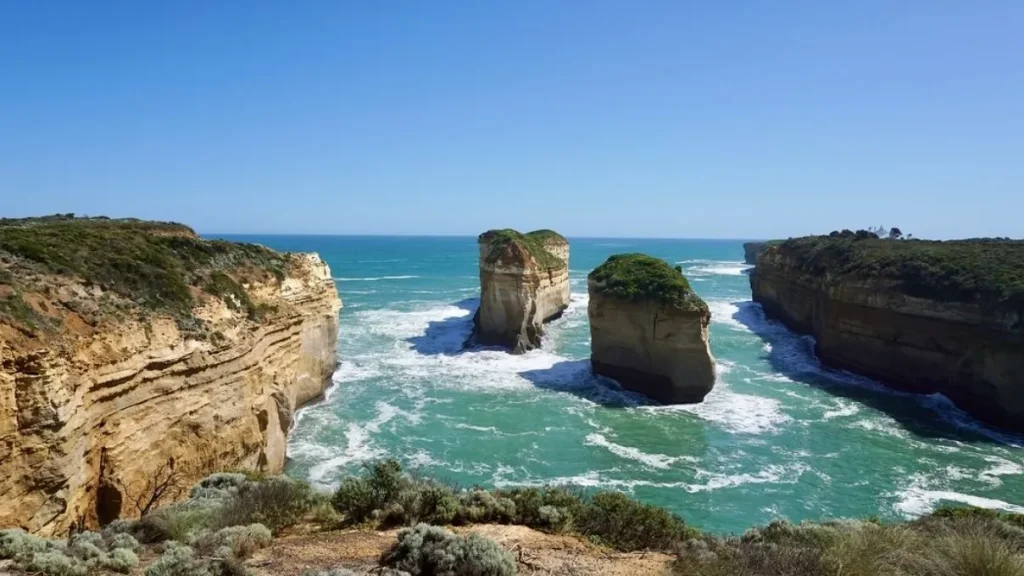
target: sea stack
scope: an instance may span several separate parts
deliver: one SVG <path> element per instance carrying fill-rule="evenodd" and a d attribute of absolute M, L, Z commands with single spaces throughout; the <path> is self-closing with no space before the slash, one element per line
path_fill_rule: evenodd
<path fill-rule="evenodd" d="M 761 305 L 767 317 L 779 320 L 792 330 L 815 336 L 816 354 L 826 364 L 876 379 L 896 389 L 923 394 L 942 393 L 961 409 L 986 422 L 1024 433 L 1024 240 L 982 239 L 943 242 L 933 241 L 882 239 L 869 232 L 843 232 L 795 239 L 770 247 L 760 256 L 750 278 L 753 300 Z"/>
<path fill-rule="evenodd" d="M 44 535 L 64 534 L 80 522 L 91 528 L 140 513 L 134 504 L 162 481 L 187 486 L 215 471 L 239 469 L 278 473 L 283 469 L 287 438 L 297 407 L 322 396 L 335 368 L 340 299 L 327 265 L 315 254 L 284 254 L 256 245 L 203 239 L 182 224 L 58 215 L 42 218 L 0 219 L 0 527 L 19 527 Z M 171 491 L 169 500 L 186 494 Z"/>
<path fill-rule="evenodd" d="M 644 254 L 612 255 L 607 261 L 590 273 L 588 280 L 589 300 L 588 310 L 591 334 L 591 361 L 594 373 L 613 378 L 626 389 L 641 393 L 661 403 L 672 404 L 701 402 L 714 386 L 716 376 L 714 359 L 710 353 L 708 331 L 710 312 L 705 302 L 694 292 L 678 267 L 674 268 L 664 261 Z"/>
<path fill-rule="evenodd" d="M 472 340 L 478 344 L 504 346 L 517 355 L 540 346 L 544 323 L 559 317 L 568 306 L 570 292 L 568 274 L 569 245 L 564 237 L 550 230 L 540 230 L 524 234 L 508 229 L 486 231 L 478 237 L 481 293 L 480 305 L 474 317 L 474 332 Z"/>

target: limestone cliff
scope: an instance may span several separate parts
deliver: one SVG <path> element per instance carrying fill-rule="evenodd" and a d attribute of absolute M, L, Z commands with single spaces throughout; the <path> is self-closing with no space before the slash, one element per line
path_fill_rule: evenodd
<path fill-rule="evenodd" d="M 521 353 L 540 346 L 544 323 L 558 317 L 568 307 L 570 290 L 568 275 L 569 245 L 565 238 L 551 231 L 543 230 L 523 235 L 511 230 L 492 230 L 478 237 L 481 292 L 480 306 L 474 317 L 473 339 L 477 344 L 507 346 L 514 353 Z"/>
<path fill-rule="evenodd" d="M 744 260 L 746 264 L 756 264 L 758 256 L 766 250 L 770 246 L 776 245 L 781 243 L 781 240 L 772 240 L 770 241 L 749 242 L 743 243 L 744 253 Z"/>
<path fill-rule="evenodd" d="M 918 393 L 942 393 L 961 408 L 986 422 L 1024 432 L 1024 242 L 1004 241 L 922 242 L 836 236 L 795 239 L 762 253 L 750 278 L 754 301 L 761 304 L 767 316 L 778 319 L 795 331 L 816 336 L 816 353 L 827 364 L 871 377 L 898 389 Z"/>
<path fill-rule="evenodd" d="M 0 527 L 18 526 L 44 534 L 60 533 L 79 521 L 91 526 L 121 516 L 137 516 L 136 503 L 157 477 L 171 470 L 185 487 L 211 471 L 238 468 L 278 472 L 284 467 L 286 438 L 296 407 L 321 396 L 334 369 L 340 300 L 326 264 L 315 254 L 282 255 L 258 246 L 199 240 L 188 228 L 173 229 L 149 223 L 73 219 L 56 222 L 0 222 Z"/>
<path fill-rule="evenodd" d="M 713 387 L 715 380 L 715 362 L 710 353 L 708 329 L 711 315 L 706 305 L 692 290 L 680 271 L 655 258 L 638 254 L 612 256 L 588 278 L 589 302 L 588 311 L 591 335 L 591 361 L 594 372 L 614 379 L 627 389 L 641 393 L 662 403 L 694 403 L 702 401 Z"/>

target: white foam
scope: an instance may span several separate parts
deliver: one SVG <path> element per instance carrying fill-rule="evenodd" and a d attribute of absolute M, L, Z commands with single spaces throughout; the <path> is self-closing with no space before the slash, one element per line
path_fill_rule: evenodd
<path fill-rule="evenodd" d="M 672 464 L 683 459 L 683 457 L 674 457 L 661 454 L 654 454 L 646 453 L 636 448 L 620 445 L 610 441 L 602 434 L 598 433 L 591 433 L 586 438 L 585 444 L 605 448 L 610 452 L 622 458 L 638 462 L 653 468 L 664 469 L 670 468 Z"/>
<path fill-rule="evenodd" d="M 999 476 L 1016 475 L 1024 474 L 1024 467 L 1017 463 L 997 456 L 982 456 L 983 459 L 993 465 L 987 469 L 978 473 L 978 479 L 995 486 L 1001 485 L 1002 482 Z"/>
<path fill-rule="evenodd" d="M 894 504 L 894 508 L 908 518 L 912 518 L 928 514 L 937 508 L 939 504 L 944 501 L 961 503 L 976 507 L 1001 510 L 1017 513 L 1024 513 L 1024 506 L 1011 503 L 996 499 L 978 496 L 947 490 L 935 490 L 927 488 L 928 478 L 924 475 L 919 473 L 913 475 L 908 479 L 910 487 L 896 494 L 898 501 Z"/>
<path fill-rule="evenodd" d="M 707 395 L 702 403 L 696 404 L 665 406 L 652 406 L 640 408 L 651 412 L 668 411 L 689 412 L 708 422 L 712 422 L 733 433 L 758 434 L 777 432 L 779 425 L 792 420 L 782 410 L 782 404 L 775 399 L 732 392 L 724 383 L 719 382 L 713 390 Z"/>
<path fill-rule="evenodd" d="M 860 411 L 859 405 L 854 403 L 842 401 L 837 399 L 832 403 L 835 405 L 835 409 L 827 410 L 823 413 L 823 419 L 826 420 L 843 417 L 852 416 L 856 414 Z"/>
<path fill-rule="evenodd" d="M 309 478 L 312 483 L 319 486 L 328 487 L 335 485 L 334 473 L 349 463 L 365 461 L 383 457 L 387 453 L 381 448 L 372 444 L 371 435 L 380 432 L 381 427 L 403 411 L 385 402 L 376 402 L 377 415 L 374 419 L 362 425 L 350 422 L 345 430 L 346 444 L 343 448 L 320 446 L 312 450 L 320 452 L 319 462 L 309 469 Z M 310 447 L 306 446 L 306 455 L 309 455 Z M 302 448 L 296 452 L 302 453 Z"/>
<path fill-rule="evenodd" d="M 711 315 L 711 323 L 726 326 L 734 330 L 750 332 L 749 328 L 735 318 L 740 310 L 737 302 L 715 299 L 709 299 L 707 302 Z"/>
<path fill-rule="evenodd" d="M 337 281 L 346 282 L 369 281 L 394 280 L 415 279 L 420 278 L 420 276 L 412 275 L 398 275 L 394 276 L 366 277 L 334 277 L 333 279 Z"/>

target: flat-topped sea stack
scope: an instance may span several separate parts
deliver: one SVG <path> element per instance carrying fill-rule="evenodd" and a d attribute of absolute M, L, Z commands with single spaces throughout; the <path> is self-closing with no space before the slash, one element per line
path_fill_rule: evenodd
<path fill-rule="evenodd" d="M 0 221 L 0 527 L 19 527 L 42 534 L 62 534 L 80 522 L 92 528 L 118 517 L 135 516 L 159 483 L 188 486 L 215 470 L 242 469 L 281 472 L 285 459 L 286 438 L 297 407 L 321 396 L 335 368 L 340 299 L 326 264 L 315 254 L 281 254 L 258 245 L 202 240 L 188 227 L 178 224 L 65 216 Z"/>
<path fill-rule="evenodd" d="M 503 346 L 518 354 L 540 346 L 544 323 L 560 316 L 568 306 L 570 291 L 568 273 L 569 245 L 565 238 L 551 230 L 541 230 L 524 234 L 508 229 L 487 231 L 478 237 L 481 292 L 480 305 L 475 315 L 473 341 L 479 344 Z"/>
<path fill-rule="evenodd" d="M 701 402 L 714 386 L 716 375 L 714 360 L 710 352 L 708 330 L 710 315 L 707 305 L 692 289 L 680 270 L 659 259 L 641 254 L 612 255 L 607 261 L 590 273 L 588 280 L 589 300 L 588 311 L 591 335 L 591 361 L 594 372 L 616 380 L 626 389 L 641 393 L 659 402 L 669 404 Z"/>
<path fill-rule="evenodd" d="M 782 321 L 791 330 L 815 336 L 817 355 L 827 364 L 876 379 L 896 389 L 925 394 L 942 393 L 963 410 L 988 423 L 1024 432 L 1024 241 L 1000 240 L 929 241 L 879 239 L 868 232 L 848 233 L 793 239 L 769 248 L 759 258 L 750 279 L 754 300 L 761 304 L 767 316 Z"/>

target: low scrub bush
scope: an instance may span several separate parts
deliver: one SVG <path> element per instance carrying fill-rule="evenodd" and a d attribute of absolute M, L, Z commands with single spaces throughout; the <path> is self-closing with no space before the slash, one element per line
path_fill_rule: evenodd
<path fill-rule="evenodd" d="M 110 538 L 95 532 L 82 532 L 74 534 L 67 542 L 36 537 L 19 530 L 2 530 L 0 534 L 0 559 L 13 559 L 15 567 L 22 571 L 55 576 L 81 576 L 100 569 L 128 574 L 140 561 L 134 551 L 140 545 L 129 535 L 111 533 Z"/>
<path fill-rule="evenodd" d="M 406 528 L 399 532 L 396 544 L 381 557 L 381 565 L 417 576 L 514 576 L 517 571 L 513 557 L 494 542 L 475 534 L 463 537 L 439 527 L 420 524 L 413 528 Z"/>
<path fill-rule="evenodd" d="M 641 503 L 623 494 L 616 492 L 599 492 L 593 496 L 580 513 L 576 530 L 602 543 L 624 551 L 648 549 L 669 549 L 679 542 L 696 536 L 699 532 L 687 526 L 681 518 L 665 509 Z"/>
<path fill-rule="evenodd" d="M 302 573 L 301 576 L 357 576 L 356 573 L 348 569 L 339 567 L 325 570 L 307 570 Z"/>
<path fill-rule="evenodd" d="M 237 487 L 237 493 L 230 497 L 214 512 L 211 523 L 214 528 L 219 528 L 260 523 L 276 533 L 299 522 L 305 515 L 322 502 L 322 497 L 314 491 L 307 483 L 290 479 L 286 477 L 277 477 L 255 482 L 247 482 Z"/>
<path fill-rule="evenodd" d="M 148 566 L 145 572 L 145 576 L 215 576 L 207 563 L 195 558 L 194 550 L 190 547 L 177 543 L 171 543 L 159 558 Z"/>

